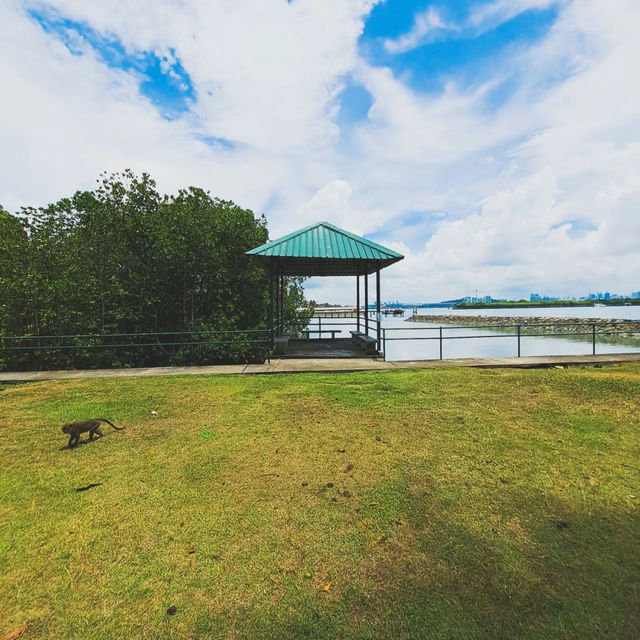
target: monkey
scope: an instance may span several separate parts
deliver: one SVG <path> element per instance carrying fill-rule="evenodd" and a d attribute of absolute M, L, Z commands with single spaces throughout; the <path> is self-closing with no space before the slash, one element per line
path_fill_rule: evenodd
<path fill-rule="evenodd" d="M 124 427 L 118 427 L 108 420 L 104 418 L 96 418 L 79 422 L 75 422 L 67 424 L 62 427 L 62 432 L 71 435 L 67 446 L 69 447 L 76 446 L 80 441 L 80 434 L 89 431 L 89 440 L 93 440 L 96 435 L 102 437 L 103 435 L 99 429 L 101 423 L 107 423 L 115 429 L 118 430 L 124 430 Z"/>

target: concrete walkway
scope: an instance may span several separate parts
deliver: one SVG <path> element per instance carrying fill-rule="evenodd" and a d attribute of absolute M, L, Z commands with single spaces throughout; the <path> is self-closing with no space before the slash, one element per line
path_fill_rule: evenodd
<path fill-rule="evenodd" d="M 321 372 L 339 372 L 381 370 L 414 369 L 438 367 L 515 368 L 545 368 L 557 366 L 586 366 L 619 364 L 633 362 L 640 362 L 640 352 L 630 354 L 611 354 L 591 356 L 550 356 L 528 357 L 462 359 L 389 362 L 371 358 L 335 359 L 294 359 L 272 360 L 270 364 L 200 366 L 182 367 L 163 367 L 127 369 L 72 370 L 24 372 L 0 372 L 0 383 L 19 383 L 48 380 L 175 375 L 228 375 Z"/>

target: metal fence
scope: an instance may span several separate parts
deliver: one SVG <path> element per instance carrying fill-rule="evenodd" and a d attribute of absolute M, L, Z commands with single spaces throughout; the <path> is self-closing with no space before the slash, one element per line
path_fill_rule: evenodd
<path fill-rule="evenodd" d="M 131 361 L 141 364 L 151 361 L 158 365 L 158 360 L 170 364 L 187 363 L 191 360 L 223 360 L 234 357 L 258 357 L 271 358 L 274 331 L 267 329 L 252 329 L 248 330 L 223 330 L 172 332 L 29 336 L 0 336 L 0 355 L 4 368 L 36 363 L 43 367 L 57 363 L 96 366 L 107 359 L 99 355 L 108 352 L 111 359 L 116 361 L 120 356 L 131 365 Z"/>
<path fill-rule="evenodd" d="M 533 337 L 572 337 L 581 338 L 590 343 L 592 354 L 596 356 L 596 348 L 598 341 L 598 337 L 637 335 L 640 340 L 640 331 L 636 328 L 598 330 L 598 323 L 573 323 L 556 323 L 552 324 L 528 323 L 497 325 L 484 325 L 461 326 L 454 325 L 431 327 L 382 327 L 381 344 L 379 348 L 386 361 L 387 349 L 387 342 L 398 341 L 421 341 L 425 340 L 438 341 L 439 347 L 439 360 L 444 359 L 444 343 L 448 340 L 476 340 L 501 338 L 515 340 L 514 355 L 521 357 L 523 339 Z M 485 335 L 445 335 L 444 332 L 453 330 L 488 330 L 493 332 Z M 393 336 L 398 332 L 413 332 L 411 336 Z M 421 335 L 427 332 L 432 333 L 436 331 L 436 335 Z"/>
<path fill-rule="evenodd" d="M 257 362 L 271 359 L 277 329 L 252 329 L 248 330 L 224 330 L 172 332 L 30 336 L 0 336 L 0 368 L 18 370 L 27 367 L 43 369 L 76 367 L 147 366 L 236 362 Z M 613 329 L 600 327 L 595 323 L 577 323 L 485 325 L 462 326 L 454 325 L 426 327 L 384 327 L 378 319 L 370 316 L 366 324 L 364 315 L 329 317 L 324 315 L 312 317 L 302 335 L 308 338 L 342 335 L 348 339 L 349 329 L 359 328 L 370 336 L 378 340 L 378 352 L 387 360 L 387 344 L 396 341 L 438 341 L 439 360 L 445 357 L 445 343 L 450 340 L 469 340 L 500 339 L 513 340 L 514 355 L 521 356 L 523 339 L 533 337 L 562 337 L 583 340 L 590 344 L 591 352 L 595 355 L 598 341 L 603 344 L 618 336 L 632 337 L 640 348 L 640 327 Z M 481 335 L 450 335 L 463 330 L 488 331 L 492 333 Z"/>

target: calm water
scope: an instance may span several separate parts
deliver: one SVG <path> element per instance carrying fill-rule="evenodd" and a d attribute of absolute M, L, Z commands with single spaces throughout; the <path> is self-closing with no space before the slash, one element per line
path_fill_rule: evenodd
<path fill-rule="evenodd" d="M 463 329 L 455 325 L 443 326 L 443 338 L 452 338 L 456 336 L 474 336 L 474 338 L 444 339 L 443 344 L 443 359 L 475 357 L 508 357 L 517 355 L 517 337 L 506 337 L 515 331 L 508 329 L 502 331 L 467 328 Z M 440 331 L 416 331 L 417 327 L 437 329 L 441 323 L 428 323 L 406 322 L 406 318 L 410 317 L 412 311 L 407 309 L 405 317 L 383 317 L 382 326 L 387 329 L 386 360 L 418 360 L 439 358 L 439 340 L 417 340 L 416 337 L 438 337 Z M 477 309 L 455 310 L 438 308 L 434 309 L 418 309 L 419 314 L 430 315 L 477 315 L 517 317 L 521 318 L 546 316 L 557 317 L 640 319 L 640 306 L 627 307 L 582 307 L 519 309 Z M 541 336 L 521 337 L 521 356 L 548 355 L 587 355 L 592 353 L 591 334 L 578 337 Z M 596 346 L 596 354 L 640 352 L 640 340 L 627 340 L 618 344 L 598 342 Z M 349 330 L 356 328 L 349 319 L 325 319 L 322 323 L 323 328 L 342 329 L 341 337 L 349 337 Z M 412 338 L 399 342 L 388 338 Z M 590 332 L 589 326 L 575 330 Z M 341 323 L 333 328 L 329 323 Z M 375 334 L 370 327 L 370 335 Z"/>

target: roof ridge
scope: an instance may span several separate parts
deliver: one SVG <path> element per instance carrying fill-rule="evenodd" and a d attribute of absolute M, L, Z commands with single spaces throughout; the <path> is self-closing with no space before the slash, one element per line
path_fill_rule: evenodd
<path fill-rule="evenodd" d="M 362 236 L 358 236 L 346 230 L 336 226 L 328 222 L 321 222 L 317 224 L 331 228 L 334 231 L 357 242 L 365 243 L 370 246 L 372 246 L 391 257 L 399 257 L 401 254 L 385 247 L 369 239 Z"/>

